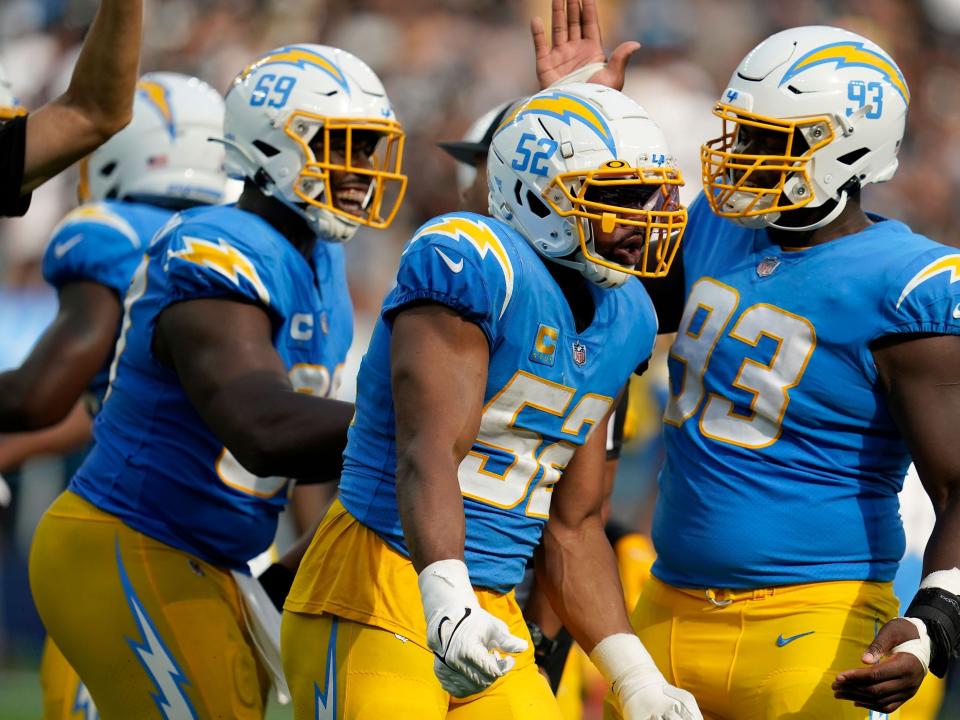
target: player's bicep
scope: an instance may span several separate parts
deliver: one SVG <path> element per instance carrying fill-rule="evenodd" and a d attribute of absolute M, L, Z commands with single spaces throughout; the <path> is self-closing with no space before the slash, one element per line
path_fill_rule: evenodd
<path fill-rule="evenodd" d="M 489 352 L 486 337 L 478 326 L 444 305 L 431 303 L 410 306 L 398 312 L 393 320 L 391 346 L 391 375 L 397 425 L 398 455 L 412 444 L 430 452 L 453 452 L 457 463 L 466 454 L 478 434 L 489 360 Z"/>
<path fill-rule="evenodd" d="M 207 298 L 176 303 L 165 309 L 158 318 L 154 346 L 157 357 L 173 366 L 187 394 L 202 416 L 210 404 L 217 401 L 230 388 L 240 383 L 267 380 L 289 387 L 285 365 L 273 346 L 273 328 L 269 314 L 259 305 L 223 298 Z"/>
<path fill-rule="evenodd" d="M 890 336 L 875 344 L 873 351 L 881 382 L 886 393 L 889 409 L 905 438 L 921 478 L 936 506 L 950 494 L 960 491 L 960 444 L 956 443 L 955 433 L 960 424 L 960 335 L 917 336 Z"/>

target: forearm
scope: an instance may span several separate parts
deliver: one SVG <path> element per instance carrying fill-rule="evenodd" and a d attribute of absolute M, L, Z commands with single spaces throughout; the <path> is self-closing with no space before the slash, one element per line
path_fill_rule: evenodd
<path fill-rule="evenodd" d="M 50 427 L 66 418 L 80 394 L 79 392 L 72 392 L 73 388 L 65 388 L 62 394 L 54 394 L 49 391 L 47 386 L 26 367 L 0 373 L 0 433 L 20 433 L 38 430 Z M 55 378 L 50 378 L 50 384 L 56 385 Z"/>
<path fill-rule="evenodd" d="M 24 194 L 33 190 L 49 178 L 91 152 L 129 122 L 132 115 L 134 90 L 139 71 L 139 58 L 142 27 L 143 0 L 103 0 L 79 55 L 68 89 L 63 95 L 29 115 L 24 173 L 21 189 Z"/>
<path fill-rule="evenodd" d="M 932 572 L 960 567 L 960 493 L 952 493 L 937 500 L 937 520 L 925 550 L 924 559 L 924 577 Z"/>
<path fill-rule="evenodd" d="M 213 430 L 246 469 L 259 476 L 309 477 L 314 479 L 333 480 L 339 477 L 349 424 L 353 415 L 353 404 L 295 392 L 284 380 L 269 373 L 254 373 L 223 386 L 204 408 L 201 414 Z"/>
<path fill-rule="evenodd" d="M 536 560 L 537 581 L 565 626 L 584 650 L 588 652 L 603 638 L 615 634 L 632 632 L 626 612 L 615 556 L 604 533 L 599 514 L 587 519 L 575 529 L 547 522 Z"/>
<path fill-rule="evenodd" d="M 443 453 L 425 448 L 418 452 L 414 443 L 398 453 L 398 461 L 396 477 L 396 490 L 401 523 L 413 564 L 418 573 L 432 563 L 440 560 L 464 558 L 465 524 L 463 501 L 457 477 L 457 466 L 451 457 L 444 457 Z"/>
<path fill-rule="evenodd" d="M 0 473 L 9 471 L 20 466 L 28 459 L 40 455 L 65 454 L 79 449 L 91 438 L 91 420 L 82 404 L 78 402 L 70 414 L 60 423 L 45 430 L 23 433 L 16 433 L 0 439 Z"/>
<path fill-rule="evenodd" d="M 549 597 L 540 582 L 534 581 L 527 601 L 523 608 L 524 619 L 535 624 L 540 628 L 545 636 L 554 639 L 563 627 L 563 622 L 550 603 Z"/>
<path fill-rule="evenodd" d="M 71 105 L 80 109 L 106 137 L 126 125 L 132 115 L 133 97 L 138 76 L 143 8 L 143 0 L 101 0 L 101 4 L 78 58 L 67 92 Z"/>

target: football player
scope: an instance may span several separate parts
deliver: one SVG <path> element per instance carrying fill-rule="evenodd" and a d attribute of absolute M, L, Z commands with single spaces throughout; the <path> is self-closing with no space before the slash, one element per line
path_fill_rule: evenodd
<path fill-rule="evenodd" d="M 588 663 L 570 655 L 572 640 L 568 632 L 562 628 L 548 601 L 539 592 L 529 593 L 533 574 L 532 561 L 524 580 L 517 588 L 517 593 L 532 640 L 535 660 L 547 676 L 556 695 L 564 718 L 579 718 L 582 714 L 580 668 Z M 439 146 L 457 160 L 456 175 L 462 210 L 482 214 L 488 207 L 487 158 L 493 135 L 515 101 L 508 101 L 497 106 L 481 116 L 470 126 L 461 140 L 440 142 Z M 646 537 L 632 532 L 618 524 L 607 521 L 605 529 L 616 554 L 619 572 L 628 601 L 627 607 L 632 609 L 639 594 L 640 580 L 648 575 L 652 559 L 652 547 Z M 628 412 L 634 397 L 627 383 L 607 428 L 605 479 L 611 492 L 624 439 Z M 637 416 L 635 411 L 630 413 L 635 425 Z M 642 381 L 638 375 L 633 380 Z"/>
<path fill-rule="evenodd" d="M 40 185 L 101 145 L 130 121 L 136 80 L 138 75 L 143 7 L 143 0 L 103 0 L 79 54 L 68 88 L 63 94 L 28 115 L 19 112 L 12 120 L 0 124 L 0 215 L 23 215 L 29 207 L 30 193 Z"/>
<path fill-rule="evenodd" d="M 353 332 L 342 245 L 362 225 L 386 227 L 406 188 L 400 169 L 403 136 L 380 81 L 363 62 L 346 52 L 318 45 L 291 45 L 266 53 L 238 75 L 227 95 L 223 131 L 228 171 L 246 182 L 237 205 L 191 209 L 176 216 L 159 232 L 137 269 L 124 302 L 124 317 L 104 406 L 94 425 L 94 447 L 69 486 L 42 518 L 31 550 L 30 575 L 34 599 L 48 632 L 84 680 L 103 718 L 149 717 L 262 718 L 271 657 L 259 597 L 247 603 L 247 561 L 270 545 L 291 477 L 327 480 L 338 476 L 352 405 L 330 399 Z"/>
<path fill-rule="evenodd" d="M 284 666 L 297 718 L 557 718 L 560 712 L 545 680 L 535 669 L 530 637 L 512 591 L 543 534 L 538 576 L 565 623 L 614 685 L 627 718 L 700 718 L 693 697 L 667 684 L 629 628 L 615 563 L 601 520 L 606 433 L 590 431 L 605 426 L 625 381 L 650 355 L 657 322 L 634 269 L 648 258 L 652 272 L 665 272 L 681 236 L 686 214 L 678 200 L 680 178 L 658 127 L 625 95 L 582 83 L 540 93 L 510 111 L 493 136 L 488 167 L 491 217 L 461 211 L 438 217 L 421 226 L 403 252 L 395 289 L 388 294 L 360 372 L 356 418 L 345 454 L 339 497 L 319 528 L 286 601 L 282 633 Z"/>
<path fill-rule="evenodd" d="M 109 366 L 120 325 L 122 297 L 152 237 L 179 209 L 222 201 L 226 179 L 223 171 L 224 149 L 207 139 L 222 134 L 223 98 L 212 88 L 198 79 L 173 73 L 149 73 L 139 80 L 131 123 L 81 162 L 78 196 L 83 204 L 67 215 L 54 232 L 43 259 L 44 278 L 58 291 L 58 314 L 21 366 L 0 374 L 0 431 L 13 432 L 51 428 L 47 433 L 16 435 L 3 440 L 3 458 L 80 447 L 89 435 L 90 418 L 96 415 L 106 389 Z M 88 700 L 85 689 L 51 642 L 46 643 L 41 672 L 46 718 L 74 717 Z"/>
<path fill-rule="evenodd" d="M 664 283 L 649 285 L 664 332 L 680 330 L 670 356 L 671 396 L 665 414 L 667 455 L 654 522 L 657 561 L 632 618 L 634 626 L 669 680 L 695 693 L 707 716 L 718 718 L 871 718 L 893 712 L 916 692 L 928 670 L 941 677 L 960 646 L 960 512 L 956 508 L 960 448 L 950 435 L 960 421 L 957 376 L 960 358 L 960 292 L 954 282 L 960 269 L 960 255 L 897 222 L 862 209 L 859 192 L 866 185 L 893 179 L 911 94 L 902 73 L 887 52 L 864 37 L 832 27 L 801 27 L 775 34 L 760 44 L 739 64 L 714 110 L 724 132 L 701 149 L 705 192 L 693 205 L 683 252 Z M 902 618 L 890 585 L 905 547 L 897 498 L 911 455 L 937 512 L 937 525 L 926 548 L 921 588 Z"/>

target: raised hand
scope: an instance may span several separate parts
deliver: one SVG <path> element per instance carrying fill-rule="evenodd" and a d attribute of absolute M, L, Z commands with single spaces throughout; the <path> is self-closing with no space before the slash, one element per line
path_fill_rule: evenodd
<path fill-rule="evenodd" d="M 544 24 L 540 17 L 533 17 L 531 27 L 536 58 L 537 74 L 541 89 L 548 87 L 577 70 L 592 65 L 597 65 L 597 70 L 585 80 L 622 90 L 627 64 L 631 55 L 641 47 L 636 41 L 627 41 L 618 46 L 607 61 L 602 42 L 596 4 L 596 0 L 553 0 L 551 17 L 552 45 L 547 42 Z"/>

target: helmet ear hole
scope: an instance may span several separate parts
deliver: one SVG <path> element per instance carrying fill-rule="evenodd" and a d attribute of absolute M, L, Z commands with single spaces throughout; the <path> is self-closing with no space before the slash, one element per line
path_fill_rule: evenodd
<path fill-rule="evenodd" d="M 523 200 L 521 193 L 522 188 L 523 189 L 522 181 L 519 179 L 517 179 L 513 188 L 517 204 L 522 206 Z"/>
<path fill-rule="evenodd" d="M 847 153 L 837 158 L 837 162 L 847 165 L 852 165 L 865 155 L 870 152 L 869 148 L 863 147 Z"/>
<path fill-rule="evenodd" d="M 530 210 L 538 217 L 542 219 L 550 215 L 550 209 L 544 204 L 540 198 L 536 196 L 533 192 L 528 190 L 527 193 L 527 203 Z"/>
<path fill-rule="evenodd" d="M 117 162 L 110 162 L 103 167 L 100 171 L 100 175 L 104 177 L 108 177 L 115 170 L 117 166 Z"/>
<path fill-rule="evenodd" d="M 268 158 L 273 157 L 279 154 L 280 150 L 273 146 L 261 140 L 257 139 L 252 143 L 262 154 Z"/>

